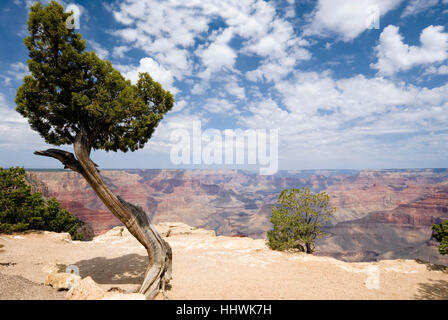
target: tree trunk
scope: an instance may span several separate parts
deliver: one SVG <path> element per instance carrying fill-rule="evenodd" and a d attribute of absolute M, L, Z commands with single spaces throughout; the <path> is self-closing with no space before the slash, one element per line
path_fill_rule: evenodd
<path fill-rule="evenodd" d="M 88 148 L 81 138 L 77 138 L 74 144 L 74 148 L 76 159 L 71 153 L 55 149 L 51 149 L 44 151 L 37 151 L 35 154 L 56 158 L 64 164 L 65 168 L 69 168 L 81 174 L 106 206 L 126 227 L 129 231 L 146 249 L 148 253 L 149 262 L 142 285 L 138 291 L 145 295 L 147 299 L 153 299 L 161 290 L 164 295 L 165 285 L 169 283 L 172 273 L 172 253 L 171 248 L 167 242 L 163 239 L 151 223 L 145 211 L 141 208 L 125 201 L 120 197 L 114 195 L 106 185 L 100 175 L 95 165 L 90 158 L 90 152 Z"/>
<path fill-rule="evenodd" d="M 313 246 L 309 243 L 304 244 L 306 245 L 306 253 L 308 254 L 312 254 L 314 250 Z"/>

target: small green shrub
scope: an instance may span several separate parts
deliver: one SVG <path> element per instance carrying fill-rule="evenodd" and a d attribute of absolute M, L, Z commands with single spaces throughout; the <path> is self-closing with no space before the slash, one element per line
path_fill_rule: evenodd
<path fill-rule="evenodd" d="M 439 253 L 442 255 L 447 255 L 448 253 L 448 219 L 440 224 L 435 224 L 432 226 L 433 232 L 434 230 L 433 236 L 439 243 Z"/>
<path fill-rule="evenodd" d="M 82 223 L 68 211 L 62 208 L 57 200 L 53 198 L 46 200 L 43 198 L 41 193 L 32 193 L 30 186 L 26 184 L 25 179 L 26 173 L 24 168 L 16 167 L 6 169 L 0 168 L 0 233 L 5 233 L 20 232 L 31 229 L 36 230 L 44 230 L 58 232 L 69 232 L 73 238 L 79 240 L 85 236 L 77 233 L 78 228 Z"/>
<path fill-rule="evenodd" d="M 313 253 L 316 239 L 325 236 L 325 232 L 321 229 L 330 220 L 336 209 L 330 205 L 330 198 L 328 194 L 324 193 L 313 194 L 308 187 L 301 189 L 297 189 L 283 190 L 279 196 L 278 200 L 279 206 L 272 208 L 272 215 L 270 220 L 273 225 L 273 230 L 267 232 L 268 244 L 273 250 L 294 250 L 305 251 L 308 253 Z"/>

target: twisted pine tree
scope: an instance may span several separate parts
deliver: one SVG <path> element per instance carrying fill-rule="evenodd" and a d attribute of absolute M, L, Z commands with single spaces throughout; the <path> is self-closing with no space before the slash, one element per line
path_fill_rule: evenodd
<path fill-rule="evenodd" d="M 165 90 L 146 73 L 141 73 L 137 84 L 133 85 L 114 69 L 109 61 L 103 61 L 93 52 L 85 51 L 86 43 L 79 34 L 65 25 L 71 13 L 64 13 L 64 8 L 54 0 L 44 8 L 39 2 L 31 7 L 28 20 L 28 28 L 30 35 L 25 38 L 25 44 L 29 51 L 28 67 L 31 74 L 24 77 L 23 83 L 16 93 L 17 111 L 28 119 L 31 128 L 39 133 L 47 143 L 55 145 L 73 145 L 74 154 L 58 149 L 49 149 L 45 151 L 36 151 L 35 154 L 54 158 L 60 161 L 65 167 L 82 175 L 107 207 L 127 228 L 148 251 L 149 263 L 140 291 L 149 299 L 153 299 L 171 278 L 172 253 L 170 247 L 151 224 L 147 214 L 139 207 L 129 203 L 112 193 L 105 183 L 90 156 L 92 150 L 119 151 L 134 151 L 144 146 L 165 114 L 172 108 L 174 101 L 172 94 Z"/>

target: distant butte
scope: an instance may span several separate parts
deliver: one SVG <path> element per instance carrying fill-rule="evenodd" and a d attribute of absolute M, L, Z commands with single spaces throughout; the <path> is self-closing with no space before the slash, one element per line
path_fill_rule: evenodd
<path fill-rule="evenodd" d="M 326 170 L 282 171 L 272 176 L 263 176 L 245 171 L 203 170 L 105 170 L 101 171 L 106 181 L 115 193 L 127 200 L 143 207 L 155 222 L 179 221 L 192 226 L 214 230 L 218 235 L 245 236 L 264 239 L 266 231 L 270 229 L 269 219 L 271 210 L 280 191 L 286 188 L 307 186 L 316 192 L 326 190 L 332 197 L 332 202 L 338 208 L 333 226 L 326 229 L 332 236 L 319 242 L 317 253 L 348 261 L 372 261 L 380 259 L 405 258 L 418 258 L 448 265 L 448 258 L 442 258 L 437 252 L 437 246 L 431 239 L 431 225 L 448 218 L 448 169 L 422 169 L 418 170 Z M 54 197 L 79 218 L 92 226 L 97 236 L 121 223 L 109 213 L 90 188 L 78 174 L 66 171 L 28 171 L 27 177 L 34 190 L 42 192 L 46 197 Z"/>

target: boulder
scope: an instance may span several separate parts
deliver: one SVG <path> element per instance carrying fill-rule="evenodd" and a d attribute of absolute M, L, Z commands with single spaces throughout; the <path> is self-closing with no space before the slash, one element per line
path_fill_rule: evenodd
<path fill-rule="evenodd" d="M 108 231 L 104 234 L 104 236 L 117 237 L 122 237 L 125 227 L 121 226 L 117 226 L 119 227 L 114 227 L 114 228 Z"/>
<path fill-rule="evenodd" d="M 44 231 L 44 234 L 50 238 L 55 240 L 64 242 L 71 243 L 72 241 L 71 235 L 68 233 L 59 233 L 47 231 Z"/>
<path fill-rule="evenodd" d="M 97 300 L 101 299 L 105 296 L 106 292 L 94 282 L 94 280 L 89 276 L 75 283 L 75 285 L 68 291 L 66 295 L 66 299 L 71 300 Z"/>
<path fill-rule="evenodd" d="M 58 268 L 57 263 L 49 263 L 45 265 L 41 268 L 41 272 L 42 271 L 48 274 L 54 273 L 58 273 L 59 271 L 59 266 Z"/>
<path fill-rule="evenodd" d="M 216 236 L 215 231 L 211 230 L 207 230 L 190 226 L 186 224 L 178 222 L 168 222 L 166 223 L 161 223 L 156 226 L 156 228 L 162 236 L 167 237 L 179 235 L 198 235 L 209 236 L 213 237 Z"/>
<path fill-rule="evenodd" d="M 77 282 L 78 282 L 82 279 L 79 275 L 68 273 L 63 273 L 53 272 L 48 275 L 46 280 L 45 285 L 50 286 L 54 288 L 59 291 L 62 290 L 68 290 L 75 286 Z"/>

